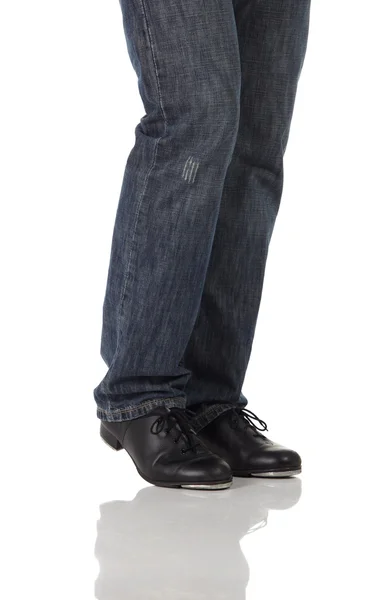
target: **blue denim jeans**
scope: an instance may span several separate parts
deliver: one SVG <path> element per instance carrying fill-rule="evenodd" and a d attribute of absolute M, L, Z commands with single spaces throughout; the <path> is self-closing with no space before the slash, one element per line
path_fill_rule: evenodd
<path fill-rule="evenodd" d="M 306 52 L 311 0 L 120 0 L 128 51 L 146 113 L 135 128 L 135 142 L 127 160 L 115 221 L 103 311 L 101 355 L 109 370 L 94 390 L 98 419 L 116 421 L 142 417 L 157 406 L 202 407 L 200 418 L 204 424 L 231 406 L 248 404 L 242 387 L 250 355 L 261 298 L 268 248 L 281 198 L 283 182 L 283 156 L 286 149 L 298 82 Z"/>

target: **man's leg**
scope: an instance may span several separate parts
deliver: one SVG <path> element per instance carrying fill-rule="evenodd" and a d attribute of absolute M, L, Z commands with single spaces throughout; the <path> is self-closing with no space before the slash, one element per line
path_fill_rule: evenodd
<path fill-rule="evenodd" d="M 217 220 L 225 175 L 235 143 L 239 119 L 240 91 L 241 78 L 237 34 L 232 0 L 213 0 L 207 3 L 191 0 L 120 0 L 129 53 L 137 78 L 146 113 L 135 129 L 136 141 L 127 161 L 114 229 L 103 315 L 101 354 L 108 367 L 107 373 L 94 391 L 98 418 L 107 421 L 122 421 L 144 416 L 157 406 L 185 407 L 184 387 L 190 373 L 181 360 L 197 316 Z"/>
<path fill-rule="evenodd" d="M 261 296 L 269 244 L 280 204 L 283 182 L 283 157 L 288 139 L 297 86 L 306 51 L 311 0 L 234 0 L 242 69 L 241 109 L 239 130 L 233 156 L 227 172 L 215 237 L 198 318 L 184 357 L 184 365 L 194 372 L 186 388 L 189 406 L 197 412 L 191 424 L 208 448 L 227 462 L 236 476 L 287 477 L 300 474 L 303 461 L 298 453 L 270 440 L 262 433 L 268 426 L 245 408 L 247 401 L 241 390 L 250 355 Z"/>
<path fill-rule="evenodd" d="M 214 240 L 198 317 L 184 356 L 184 366 L 193 372 L 186 386 L 188 406 L 200 410 L 200 415 L 193 425 L 201 427 L 232 405 L 244 406 L 248 403 L 241 391 L 250 355 L 258 313 L 269 244 L 280 203 L 283 183 L 283 157 L 287 143 L 298 81 L 306 52 L 310 7 L 310 0 L 234 0 L 242 73 L 240 124 L 233 155 L 226 176 Z"/>

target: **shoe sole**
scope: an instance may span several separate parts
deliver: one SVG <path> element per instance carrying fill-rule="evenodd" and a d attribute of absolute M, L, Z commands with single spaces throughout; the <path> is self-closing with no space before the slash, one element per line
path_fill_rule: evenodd
<path fill-rule="evenodd" d="M 298 475 L 302 472 L 302 468 L 297 468 L 299 469 L 268 471 L 252 472 L 248 471 L 242 472 L 244 471 L 233 471 L 233 475 L 237 477 L 244 477 L 277 478 L 283 478 L 292 477 Z"/>
<path fill-rule="evenodd" d="M 202 483 L 200 482 L 185 482 L 171 483 L 152 480 L 140 472 L 133 458 L 127 450 L 120 443 L 116 438 L 101 425 L 100 436 L 107 446 L 116 451 L 124 449 L 130 457 L 138 473 L 143 479 L 149 483 L 160 487 L 175 488 L 183 488 L 197 490 L 220 490 L 229 488 L 233 482 L 233 478 L 227 481 L 209 482 Z"/>

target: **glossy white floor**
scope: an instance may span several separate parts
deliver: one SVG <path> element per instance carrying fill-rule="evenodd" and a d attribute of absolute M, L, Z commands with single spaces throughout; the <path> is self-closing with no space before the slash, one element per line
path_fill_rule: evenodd
<path fill-rule="evenodd" d="M 335 417 L 326 409 L 323 415 L 325 430 L 316 434 L 316 430 L 297 440 L 304 459 L 303 475 L 290 479 L 235 479 L 230 490 L 210 492 L 163 489 L 149 485 L 138 477 L 127 453 L 113 451 L 100 441 L 94 421 L 77 421 L 71 413 L 57 422 L 57 429 L 47 432 L 36 422 L 34 430 L 39 435 L 34 449 L 29 444 L 10 476 L 11 485 L 2 530 L 8 566 L 4 573 L 4 589 L 9 591 L 8 598 L 26 597 L 33 589 L 41 598 L 119 600 L 205 600 L 256 600 L 262 596 L 278 600 L 287 599 L 374 598 L 386 600 L 391 598 L 390 560 L 391 508 L 388 466 L 389 452 L 366 422 L 353 421 L 353 431 L 344 433 Z"/>

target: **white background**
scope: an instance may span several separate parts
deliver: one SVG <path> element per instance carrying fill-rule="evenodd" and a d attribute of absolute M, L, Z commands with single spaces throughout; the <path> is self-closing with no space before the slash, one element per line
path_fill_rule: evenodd
<path fill-rule="evenodd" d="M 5 598 L 94 598 L 94 583 L 100 572 L 110 591 L 96 596 L 105 600 L 160 598 L 213 598 L 208 574 L 201 568 L 187 588 L 186 578 L 176 588 L 176 565 L 184 563 L 184 550 L 203 556 L 203 542 L 184 527 L 181 541 L 171 538 L 166 512 L 153 522 L 157 539 L 167 539 L 168 562 L 161 571 L 144 561 L 148 554 L 156 564 L 151 535 L 123 538 L 124 549 L 133 543 L 141 544 L 137 585 L 127 562 L 117 563 L 110 544 L 99 557 L 93 556 L 101 505 L 116 500 L 131 502 L 137 491 L 145 486 L 125 453 L 113 453 L 100 441 L 92 391 L 107 370 L 99 354 L 101 315 L 113 225 L 125 162 L 134 140 L 134 128 L 144 112 L 125 44 L 119 3 L 115 0 L 91 0 L 62 2 L 21 0 L 0 5 L 1 110 L 0 115 L 1 273 L 2 533 Z M 246 600 L 260 598 L 390 598 L 391 470 L 391 255 L 391 74 L 390 3 L 385 0 L 313 0 L 307 53 L 301 77 L 286 156 L 284 193 L 271 244 L 256 335 L 244 390 L 252 410 L 268 423 L 271 438 L 298 450 L 303 457 L 302 494 L 294 508 L 274 512 L 266 499 L 267 481 L 254 489 L 269 516 L 263 527 L 240 541 L 250 572 Z M 242 490 L 240 481 L 222 498 L 230 518 L 222 522 L 220 532 L 235 525 L 248 504 L 231 502 Z M 236 573 L 238 563 L 223 550 L 216 558 L 217 577 Z M 270 484 L 271 493 L 290 495 L 290 482 Z M 151 491 L 157 512 L 165 489 Z M 182 503 L 179 490 L 172 503 Z M 149 511 L 140 522 L 149 522 Z"/>

